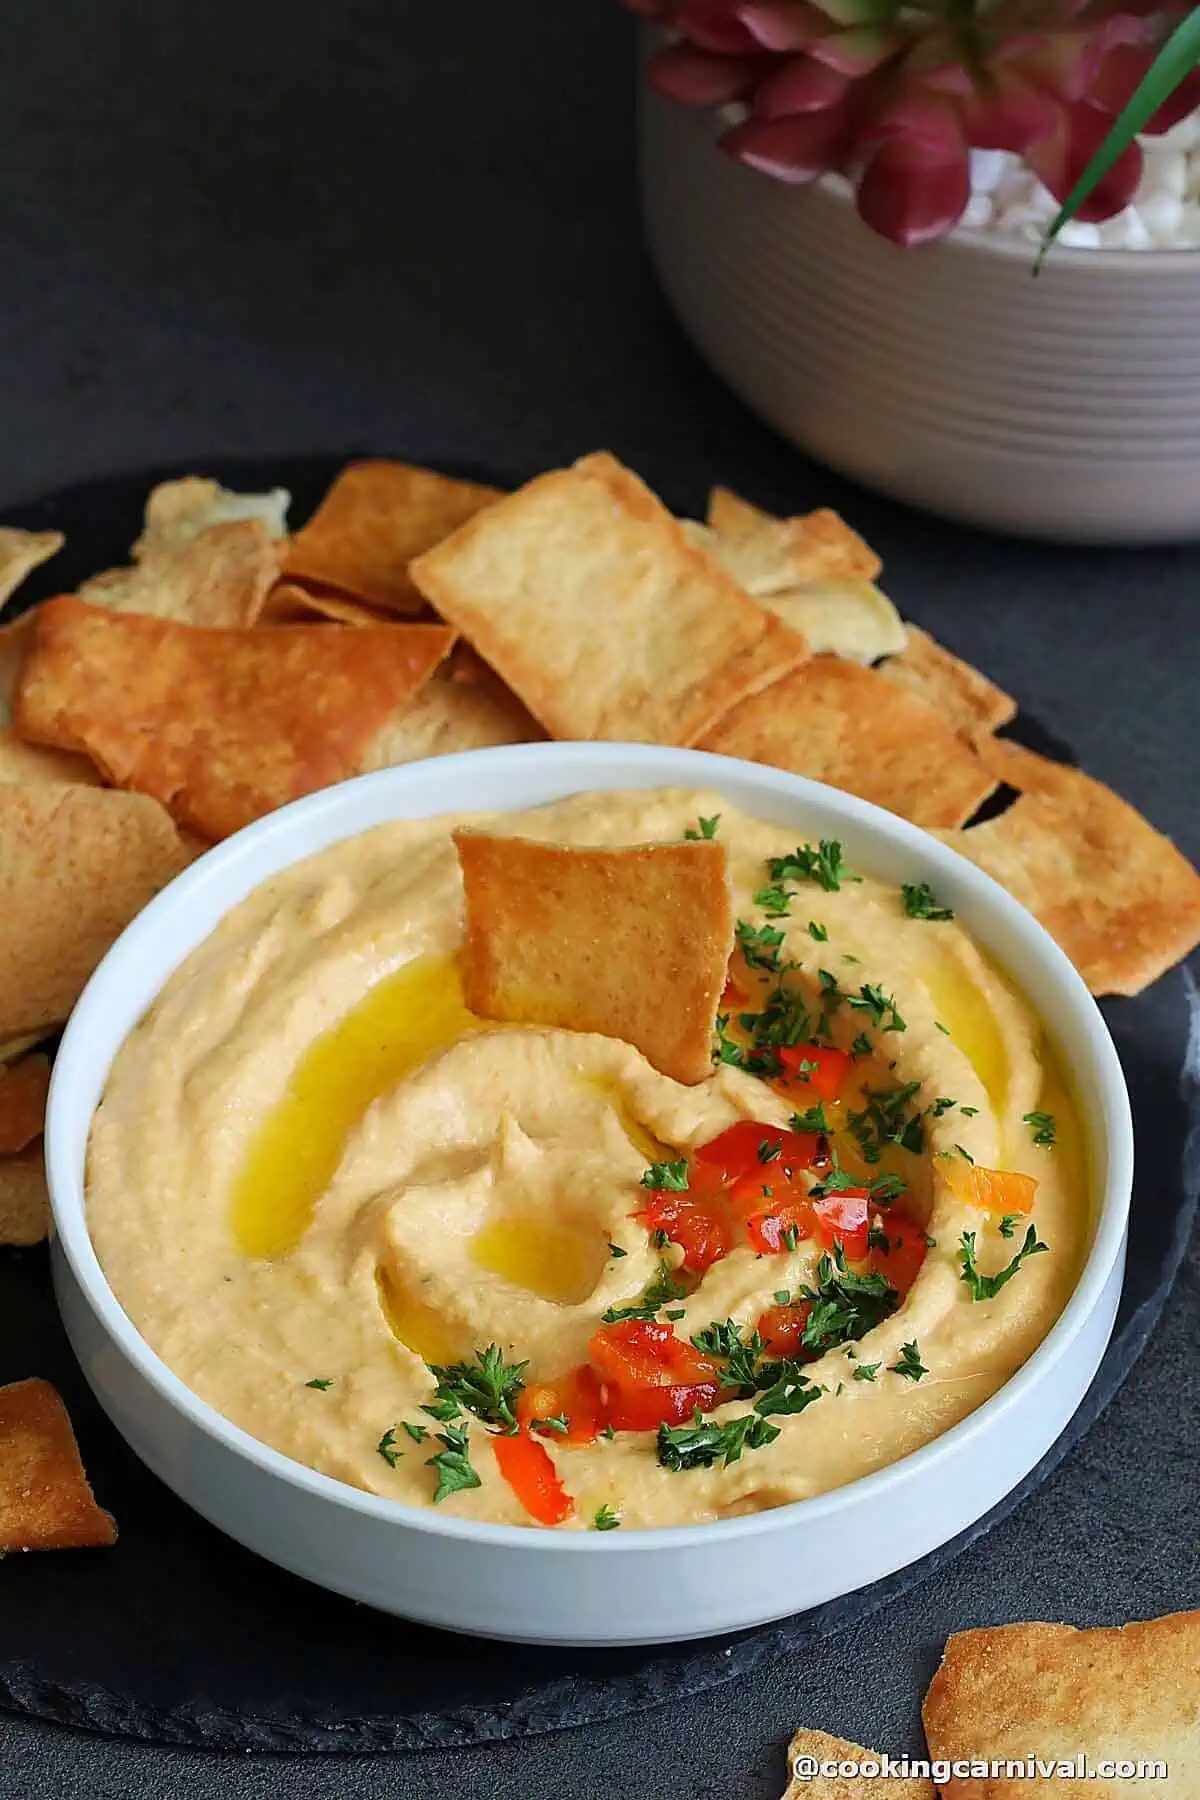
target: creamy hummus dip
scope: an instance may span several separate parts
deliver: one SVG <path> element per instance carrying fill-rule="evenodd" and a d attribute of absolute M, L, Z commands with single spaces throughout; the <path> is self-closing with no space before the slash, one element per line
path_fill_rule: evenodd
<path fill-rule="evenodd" d="M 670 790 L 589 795 L 502 819 L 503 831 L 574 845 L 628 845 L 716 829 L 729 857 L 740 932 L 713 1076 L 690 1088 L 661 1075 L 630 1045 L 603 1036 L 484 1022 L 465 1010 L 456 962 L 463 931 L 461 883 L 450 828 L 483 816 L 386 824 L 289 869 L 237 906 L 178 970 L 117 1056 L 91 1134 L 87 1183 L 90 1231 L 113 1291 L 148 1343 L 195 1393 L 236 1424 L 295 1460 L 380 1496 L 482 1520 L 535 1523 L 495 1450 L 504 1416 L 478 1417 L 459 1376 L 431 1373 L 491 1351 L 514 1417 L 522 1391 L 575 1392 L 563 1378 L 583 1367 L 603 1400 L 586 1442 L 549 1412 L 529 1429 L 568 1503 L 562 1528 L 661 1526 L 715 1520 L 813 1496 L 885 1466 L 934 1438 L 994 1394 L 1044 1338 L 1074 1287 L 1090 1233 L 1087 1175 L 1077 1119 L 1037 1017 L 912 871 L 909 888 L 845 872 L 835 850 L 740 814 L 713 794 Z M 658 1429 L 614 1429 L 591 1359 L 597 1335 L 653 1320 L 709 1364 L 704 1407 Z M 757 1225 L 696 1179 L 698 1152 L 742 1120 L 762 1122 Z M 727 1223 L 726 1252 L 697 1271 L 694 1233 L 672 1224 L 672 1205 L 702 1187 Z M 845 1241 L 829 1236 L 839 1203 L 860 1211 Z M 800 1142 L 813 1149 L 809 1167 L 772 1176 Z M 815 1213 L 769 1216 L 811 1187 Z M 814 1102 L 837 1051 L 838 1093 Z M 985 1208 L 975 1176 L 1003 1172 Z"/>

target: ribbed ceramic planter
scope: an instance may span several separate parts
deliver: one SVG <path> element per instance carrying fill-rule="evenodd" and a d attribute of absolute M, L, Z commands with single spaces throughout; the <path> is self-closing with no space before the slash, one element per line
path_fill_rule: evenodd
<path fill-rule="evenodd" d="M 640 181 L 650 250 L 669 301 L 700 352 L 750 407 L 796 445 L 843 473 L 899 499 L 969 523 L 1041 537 L 1103 543 L 1170 541 L 1200 537 L 1200 253 L 1056 250 L 1036 281 L 1030 244 L 968 230 L 919 251 L 900 251 L 862 226 L 840 181 L 800 191 L 735 164 L 716 147 L 717 122 L 659 99 L 642 88 Z"/>

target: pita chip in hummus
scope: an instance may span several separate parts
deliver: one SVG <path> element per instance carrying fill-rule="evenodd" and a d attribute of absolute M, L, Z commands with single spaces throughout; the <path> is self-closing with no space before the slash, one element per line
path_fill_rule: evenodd
<path fill-rule="evenodd" d="M 693 1085 L 710 1075 L 712 1036 L 734 935 L 734 920 L 725 848 L 711 839 L 613 848 L 579 848 L 458 829 L 453 833 L 462 871 L 466 911 L 463 981 L 467 1006 L 484 1017 L 594 1032 L 634 1045 L 660 1073 Z"/>
<path fill-rule="evenodd" d="M 501 490 L 399 462 L 374 460 L 350 464 L 337 477 L 310 521 L 292 536 L 285 553 L 284 574 L 300 584 L 331 587 L 389 613 L 413 615 L 424 610 L 424 598 L 408 573 L 409 563 L 501 497 Z"/>
<path fill-rule="evenodd" d="M 415 694 L 454 644 L 454 631 L 436 625 L 391 625 L 349 631 L 337 626 L 263 627 L 240 631 L 206 629 L 132 615 L 112 617 L 72 596 L 50 602 L 38 613 L 34 644 L 22 668 L 16 726 L 24 737 L 56 748 L 86 751 L 115 784 L 158 798 L 179 821 L 210 840 L 220 839 L 275 808 L 356 772 L 363 748 L 400 702 Z"/>
<path fill-rule="evenodd" d="M 1068 1794 L 1080 1788 L 1105 1800 L 1159 1788 L 1173 1800 L 1196 1800 L 1200 1789 L 1200 1612 L 1187 1612 L 1113 1628 L 1082 1630 L 1063 1624 L 1027 1623 L 964 1631 L 951 1636 L 923 1704 L 923 1722 L 932 1759 L 978 1762 L 1036 1757 L 1050 1765 L 1044 1776 L 992 1774 L 954 1776 L 941 1788 L 946 1800 L 1003 1800 L 1019 1794 Z M 1082 1756 L 1093 1766 L 1102 1762 L 1165 1763 L 1166 1779 L 1081 1778 L 1053 1766 Z"/>
<path fill-rule="evenodd" d="M 97 1505 L 83 1468 L 69 1416 L 57 1391 L 46 1380 L 30 1379 L 0 1387 L 0 1555 L 16 1551 L 110 1546 L 117 1536 L 114 1519 Z"/>
<path fill-rule="evenodd" d="M 10 527 L 0 527 L 0 611 L 30 573 L 57 553 L 63 546 L 65 539 L 62 533 L 55 531 L 37 533 Z"/>

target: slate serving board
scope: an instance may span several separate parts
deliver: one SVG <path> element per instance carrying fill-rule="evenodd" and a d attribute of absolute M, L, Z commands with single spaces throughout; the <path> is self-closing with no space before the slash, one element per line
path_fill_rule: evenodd
<path fill-rule="evenodd" d="M 99 1498 L 117 1513 L 122 1538 L 114 1551 L 9 1558 L 0 1565 L 0 1705 L 59 1722 L 140 1740 L 246 1751 L 338 1752 L 443 1748 L 551 1731 L 641 1710 L 727 1682 L 785 1651 L 799 1651 L 883 1607 L 983 1534 L 1033 1489 L 1096 1418 L 1132 1367 L 1161 1311 L 1187 1242 L 1200 1190 L 1200 1010 L 1188 975 L 1175 972 L 1138 999 L 1104 1006 L 1131 1088 L 1139 1144 L 1126 1289 L 1112 1343 L 1084 1405 L 1040 1466 L 988 1518 L 917 1565 L 813 1612 L 745 1634 L 656 1650 L 588 1652 L 491 1644 L 389 1619 L 286 1574 L 225 1539 L 186 1508 L 136 1461 L 94 1403 L 70 1352 L 55 1309 L 44 1250 L 0 1253 L 0 1382 L 38 1373 L 54 1381 L 67 1399 Z M 68 549 L 30 582 L 30 598 L 65 590 L 94 570 L 125 559 L 151 478 L 139 476 L 76 489 L 22 510 L 6 523 L 68 530 Z M 291 487 L 294 519 L 304 517 L 337 466 L 326 459 L 214 468 L 213 472 L 235 488 Z M 1017 734 L 1035 747 L 1066 754 L 1035 726 L 1022 722 Z"/>

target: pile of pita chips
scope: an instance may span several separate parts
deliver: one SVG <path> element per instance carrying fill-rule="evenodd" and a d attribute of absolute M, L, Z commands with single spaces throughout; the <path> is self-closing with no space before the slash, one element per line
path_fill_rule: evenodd
<path fill-rule="evenodd" d="M 36 533 L 9 527 L 0 527 L 0 611 L 31 572 L 57 553 L 65 541 L 61 532 Z"/>
<path fill-rule="evenodd" d="M 718 843 L 704 840 L 614 848 L 576 848 L 462 829 L 454 834 L 462 872 L 466 917 L 463 978 L 467 1006 L 482 1017 L 600 1033 L 633 1044 L 659 1071 L 682 1083 L 697 1083 L 710 1075 L 713 1032 L 734 934 L 734 912 L 725 850 Z"/>
<path fill-rule="evenodd" d="M 807 656 L 806 644 L 783 626 L 773 630 L 766 613 L 706 552 L 692 547 L 680 525 L 639 480 L 609 455 L 599 454 L 537 479 L 489 508 L 411 565 L 411 576 L 438 613 L 456 626 L 554 737 L 691 744 L 729 707 Z"/>
<path fill-rule="evenodd" d="M 213 480 L 196 476 L 188 476 L 158 485 L 147 499 L 142 533 L 131 549 L 135 562 L 147 561 L 164 547 L 190 540 L 221 524 L 255 522 L 270 541 L 286 538 L 286 522 L 291 496 L 281 487 L 262 494 L 243 494 L 225 489 Z"/>
<path fill-rule="evenodd" d="M 885 1800 L 935 1800 L 935 1789 L 927 1778 L 873 1775 L 854 1772 L 820 1773 L 831 1765 L 853 1765 L 854 1769 L 878 1767 L 881 1760 L 878 1753 L 824 1732 L 802 1728 L 795 1733 L 788 1747 L 789 1781 L 782 1800 Z M 818 1772 L 812 1775 L 796 1773 L 798 1762 L 802 1769 L 813 1768 Z"/>
<path fill-rule="evenodd" d="M 111 1546 L 118 1535 L 113 1517 L 97 1505 L 84 1472 L 71 1423 L 58 1393 L 47 1381 L 28 1379 L 0 1388 L 0 1555 L 23 1551 Z"/>
<path fill-rule="evenodd" d="M 1200 1614 L 1193 1611 L 1110 1629 L 1079 1630 L 1065 1625 L 1030 1623 L 967 1631 L 952 1636 L 924 1701 L 923 1718 L 931 1758 L 964 1761 L 1042 1759 L 1166 1763 L 1167 1780 L 1080 1780 L 1061 1775 L 1042 1778 L 994 1776 L 955 1777 L 941 1790 L 948 1800 L 1000 1800 L 1020 1794 L 1082 1791 L 1105 1797 L 1159 1790 L 1174 1800 L 1194 1800 L 1200 1793 Z"/>
<path fill-rule="evenodd" d="M 348 631 L 336 626 L 209 629 L 129 613 L 113 618 L 77 597 L 63 597 L 41 607 L 24 665 L 16 710 L 16 728 L 28 741 L 86 753 L 113 783 L 160 800 L 178 820 L 209 840 L 219 839 L 294 799 L 355 774 L 370 738 L 430 676 L 453 644 L 454 632 L 437 625 L 394 625 Z"/>

